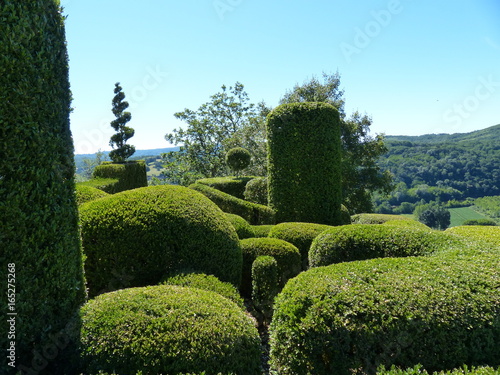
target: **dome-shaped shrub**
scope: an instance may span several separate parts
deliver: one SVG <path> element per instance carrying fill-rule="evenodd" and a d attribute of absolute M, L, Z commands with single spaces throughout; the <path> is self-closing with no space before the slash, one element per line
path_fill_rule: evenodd
<path fill-rule="evenodd" d="M 245 309 L 244 302 L 236 288 L 232 284 L 221 281 L 213 275 L 209 275 L 197 273 L 188 273 L 186 274 L 180 274 L 173 276 L 167 278 L 162 284 L 197 288 L 200 289 L 215 292 L 229 299 L 235 303 L 241 308 Z"/>
<path fill-rule="evenodd" d="M 276 259 L 278 266 L 278 289 L 280 290 L 290 278 L 294 277 L 301 271 L 301 260 L 299 251 L 294 245 L 282 240 L 271 238 L 251 238 L 240 241 L 243 257 L 243 265 L 241 289 L 242 293 L 247 296 L 251 296 L 252 286 L 252 265 L 256 258 L 260 256 L 271 256 Z"/>
<path fill-rule="evenodd" d="M 82 205 L 82 204 L 96 199 L 104 197 L 109 195 L 109 194 L 97 188 L 90 186 L 80 184 L 76 184 L 76 197 L 77 203 L 78 205 Z"/>
<path fill-rule="evenodd" d="M 326 230 L 333 228 L 332 226 L 310 223 L 301 223 L 295 222 L 293 223 L 281 223 L 274 226 L 269 233 L 269 237 L 283 240 L 292 244 L 298 248 L 300 252 L 302 261 L 302 269 L 308 269 L 308 258 L 309 250 L 313 240 L 320 234 Z"/>
<path fill-rule="evenodd" d="M 445 249 L 453 244 L 460 246 L 461 241 L 458 237 L 441 232 L 416 228 L 373 224 L 355 224 L 345 226 L 335 227 L 323 232 L 314 239 L 309 252 L 310 267 L 319 267 L 341 262 L 387 257 L 405 257 L 431 254 Z"/>
<path fill-rule="evenodd" d="M 364 213 L 360 214 L 352 215 L 351 220 L 353 224 L 383 224 L 388 221 L 398 220 L 413 221 L 413 220 L 408 218 L 404 216 L 399 215 L 383 214 Z"/>
<path fill-rule="evenodd" d="M 260 373 L 260 338 L 252 320 L 234 303 L 214 292 L 191 288 L 167 285 L 127 289 L 101 295 L 85 304 L 81 310 L 82 327 L 81 334 L 81 356 L 85 373 L 96 373 L 100 370 L 117 373 L 121 375 L 134 374 L 140 369 L 144 375 L 190 373 L 200 373 L 204 371 L 208 374 L 227 373 L 256 375 Z"/>
<path fill-rule="evenodd" d="M 241 147 L 236 147 L 229 150 L 226 155 L 226 162 L 229 167 L 237 174 L 242 170 L 249 166 L 251 162 L 251 156 L 250 152 L 246 149 Z"/>
<path fill-rule="evenodd" d="M 242 239 L 250 238 L 254 237 L 254 233 L 252 227 L 245 219 L 238 215 L 226 213 L 225 214 L 226 217 L 233 226 L 235 229 L 237 233 L 239 238 Z"/>
<path fill-rule="evenodd" d="M 255 203 L 268 206 L 268 183 L 267 178 L 262 177 L 258 177 L 249 181 L 246 185 L 244 193 L 244 198 L 249 201 Z"/>
<path fill-rule="evenodd" d="M 80 210 L 83 244 L 86 257 L 86 274 L 91 295 L 130 286 L 142 286 L 156 284 L 166 275 L 180 271 L 196 271 L 217 276 L 222 281 L 231 282 L 238 287 L 241 277 L 242 256 L 237 234 L 220 209 L 207 198 L 193 190 L 184 187 L 169 185 L 163 185 L 126 191 L 82 205 Z"/>

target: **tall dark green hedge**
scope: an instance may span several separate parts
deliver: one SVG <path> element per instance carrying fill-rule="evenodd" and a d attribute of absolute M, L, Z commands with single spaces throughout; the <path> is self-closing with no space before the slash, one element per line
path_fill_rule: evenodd
<path fill-rule="evenodd" d="M 69 123 L 71 96 L 68 77 L 68 58 L 66 46 L 64 20 L 57 0 L 1 0 L 0 5 L 0 263 L 3 286 L 0 299 L 2 310 L 0 345 L 2 349 L 1 372 L 8 373 L 6 354 L 11 340 L 16 342 L 16 366 L 26 372 L 36 364 L 37 374 L 58 372 L 53 365 L 61 364 L 67 356 L 61 352 L 69 347 L 69 343 L 55 347 L 52 338 L 64 331 L 72 316 L 85 299 L 81 246 L 79 236 L 77 207 L 75 197 L 73 147 Z M 16 339 L 8 340 L 7 305 L 8 264 L 15 264 L 9 284 L 15 288 L 15 304 L 10 311 L 16 313 Z M 46 348 L 52 349 L 49 355 Z"/>
<path fill-rule="evenodd" d="M 269 196 L 269 205 L 276 210 L 277 222 L 306 222 L 333 225 L 340 224 L 342 196 L 341 185 L 341 154 L 340 121 L 337 109 L 329 104 L 323 103 L 308 102 L 304 103 L 283 104 L 272 111 L 267 117 Z"/>
<path fill-rule="evenodd" d="M 100 179 L 118 179 L 118 182 L 107 186 L 103 190 L 108 193 L 112 194 L 127 190 L 148 186 L 145 161 L 141 160 L 139 161 L 133 161 L 118 163 L 105 162 L 94 169 L 93 178 Z"/>

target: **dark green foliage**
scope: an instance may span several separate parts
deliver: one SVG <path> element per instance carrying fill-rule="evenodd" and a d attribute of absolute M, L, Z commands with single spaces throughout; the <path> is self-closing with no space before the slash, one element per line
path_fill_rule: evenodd
<path fill-rule="evenodd" d="M 310 247 L 314 239 L 320 234 L 326 230 L 333 228 L 327 225 L 308 223 L 280 223 L 272 228 L 269 234 L 269 237 L 284 240 L 294 245 L 299 249 L 301 256 L 303 270 L 307 269 L 309 264 L 309 253 Z"/>
<path fill-rule="evenodd" d="M 278 274 L 278 289 L 280 290 L 290 278 L 295 277 L 301 270 L 301 262 L 299 250 L 293 245 L 285 241 L 273 238 L 251 238 L 240 241 L 243 257 L 243 262 L 242 281 L 240 290 L 245 296 L 250 296 L 252 288 L 252 264 L 258 256 L 271 256 L 275 258 L 278 264 L 279 273 Z"/>
<path fill-rule="evenodd" d="M 254 306 L 263 316 L 266 323 L 270 322 L 272 318 L 273 304 L 274 298 L 278 292 L 278 265 L 274 257 L 270 256 L 258 256 L 252 264 L 252 299 Z"/>
<path fill-rule="evenodd" d="M 353 369 L 373 374 L 380 365 L 407 368 L 420 363 L 429 371 L 451 369 L 467 364 L 498 366 L 500 361 L 500 296 L 498 292 L 500 259 L 499 255 L 485 252 L 463 255 L 377 259 L 358 262 L 350 262 L 312 269 L 289 281 L 280 295 L 276 298 L 273 320 L 271 324 L 271 368 L 282 374 L 350 374 Z"/>
<path fill-rule="evenodd" d="M 254 234 L 254 237 L 257 238 L 268 237 L 268 236 L 270 232 L 274 227 L 274 225 L 253 225 L 251 226 Z"/>
<path fill-rule="evenodd" d="M 197 183 L 189 186 L 190 188 L 202 193 L 215 203 L 222 211 L 238 215 L 242 217 L 250 223 L 250 224 L 255 225 L 274 224 L 275 220 L 275 213 L 271 208 L 242 200 L 213 188 L 209 187 L 209 186 Z"/>
<path fill-rule="evenodd" d="M 202 184 L 207 185 L 211 187 L 233 196 L 240 199 L 245 199 L 244 193 L 246 186 L 248 182 L 254 179 L 254 177 L 217 177 L 215 178 L 209 178 L 197 180 L 196 182 Z"/>
<path fill-rule="evenodd" d="M 75 196 L 73 146 L 69 123 L 71 97 L 68 78 L 68 59 L 66 46 L 64 21 L 58 0 L 34 0 L 30 1 L 2 0 L 0 4 L 0 236 L 0 274 L 3 285 L 0 300 L 2 315 L 0 346 L 2 350 L 1 373 L 8 374 L 7 351 L 11 341 L 16 341 L 17 366 L 24 365 L 26 370 L 32 365 L 33 350 L 42 351 L 47 344 L 53 344 L 49 337 L 63 330 L 85 298 L 82 256 L 78 225 L 78 214 Z M 58 361 L 46 360 L 37 373 L 52 373 L 51 366 L 61 365 L 67 357 L 62 348 L 57 348 Z M 7 312 L 16 312 L 16 340 L 9 340 L 8 333 Z M 15 299 L 15 311 L 7 310 L 8 304 Z"/>
<path fill-rule="evenodd" d="M 500 368 L 495 369 L 491 367 L 469 367 L 465 365 L 465 366 L 456 369 L 437 372 L 431 372 L 432 375 L 500 375 Z M 408 369 L 401 369 L 394 366 L 387 370 L 383 367 L 377 370 L 377 375 L 429 375 L 429 372 L 422 367 L 422 365 L 417 365 L 413 367 Z"/>
<path fill-rule="evenodd" d="M 226 217 L 233 226 L 235 229 L 238 235 L 239 239 L 243 239 L 250 238 L 254 237 L 254 232 L 251 225 L 244 219 L 240 216 L 232 214 L 226 213 L 225 214 Z"/>
<path fill-rule="evenodd" d="M 131 116 L 130 112 L 124 112 L 129 106 L 128 101 L 124 101 L 125 96 L 119 83 L 116 82 L 114 91 L 115 95 L 112 101 L 112 111 L 116 118 L 116 119 L 111 122 L 111 125 L 116 132 L 110 139 L 110 144 L 114 149 L 109 153 L 109 157 L 113 160 L 114 163 L 120 163 L 125 161 L 135 153 L 135 147 L 126 143 L 135 133 L 134 129 L 126 126 L 127 123 L 131 120 Z"/>
<path fill-rule="evenodd" d="M 491 219 L 478 219 L 474 220 L 470 219 L 472 220 L 467 220 L 462 223 L 462 225 L 467 225 L 474 226 L 478 225 L 485 226 L 496 226 L 498 225 L 497 222 Z"/>
<path fill-rule="evenodd" d="M 166 285 L 126 289 L 102 295 L 87 303 L 81 310 L 81 314 L 83 325 L 81 337 L 81 350 L 85 371 L 96 373 L 100 370 L 122 374 L 131 374 L 141 370 L 144 375 L 173 374 L 187 372 L 215 374 L 220 372 L 244 375 L 260 374 L 260 339 L 251 319 L 234 303 L 216 293 L 195 288 Z"/>
<path fill-rule="evenodd" d="M 264 205 L 268 205 L 268 182 L 267 178 L 262 177 L 258 177 L 253 179 L 247 183 L 244 193 L 244 199 L 245 199 L 251 202 Z"/>
<path fill-rule="evenodd" d="M 347 207 L 346 206 L 342 204 L 341 207 L 340 220 L 339 225 L 346 225 L 351 224 L 351 216 L 349 211 Z"/>
<path fill-rule="evenodd" d="M 142 286 L 156 284 L 167 274 L 187 270 L 216 275 L 220 280 L 239 286 L 241 275 L 242 256 L 236 232 L 220 210 L 207 198 L 191 189 L 170 185 L 163 185 L 125 191 L 82 205 L 80 211 L 83 244 L 86 257 L 86 270 L 90 294 L 94 296 L 105 291 L 113 290 L 129 286 Z"/>
<path fill-rule="evenodd" d="M 100 198 L 110 195 L 100 189 L 79 183 L 76 186 L 76 200 L 78 205 Z"/>
<path fill-rule="evenodd" d="M 140 160 L 141 161 L 133 161 L 117 164 L 107 162 L 95 167 L 93 174 L 94 179 L 118 179 L 118 183 L 107 185 L 103 190 L 111 194 L 117 193 L 123 191 L 148 186 L 147 179 L 146 166 L 144 161 Z"/>
<path fill-rule="evenodd" d="M 414 212 L 414 214 L 418 221 L 434 229 L 444 230 L 449 227 L 451 219 L 451 215 L 449 210 L 440 205 L 434 203 L 417 206 Z"/>
<path fill-rule="evenodd" d="M 311 267 L 318 267 L 342 262 L 387 257 L 401 257 L 426 255 L 444 250 L 451 244 L 460 244 L 461 241 L 454 236 L 439 232 L 409 227 L 404 227 L 389 225 L 365 224 L 355 224 L 346 226 L 335 227 L 323 232 L 313 241 L 309 254 L 309 262 Z"/>
<path fill-rule="evenodd" d="M 276 210 L 277 221 L 306 222 L 325 224 L 331 225 L 340 224 L 340 212 L 342 201 L 340 121 L 338 112 L 332 105 L 324 103 L 296 103 L 280 105 L 269 114 L 267 120 L 268 154 L 269 202 L 271 207 Z"/>
<path fill-rule="evenodd" d="M 232 284 L 221 281 L 213 275 L 209 275 L 197 273 L 183 273 L 167 278 L 162 284 L 188 287 L 192 287 L 204 290 L 215 292 L 227 298 L 237 304 L 240 308 L 245 309 L 244 302 L 236 288 Z"/>
<path fill-rule="evenodd" d="M 251 155 L 249 151 L 241 147 L 236 147 L 229 150 L 226 155 L 226 163 L 233 172 L 238 176 L 239 172 L 249 166 L 251 162 Z"/>

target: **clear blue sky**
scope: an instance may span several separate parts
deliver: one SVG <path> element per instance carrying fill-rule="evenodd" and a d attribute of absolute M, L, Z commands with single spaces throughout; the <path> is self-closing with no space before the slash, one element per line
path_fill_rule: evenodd
<path fill-rule="evenodd" d="M 74 98 L 71 125 L 77 153 L 93 153 L 99 149 L 110 150 L 109 137 L 114 133 L 109 123 L 113 118 L 111 103 L 115 82 L 120 82 L 131 105 L 132 120 L 129 124 L 137 132 L 130 142 L 140 149 L 170 147 L 163 135 L 185 125 L 172 115 L 187 108 L 195 110 L 224 84 L 229 86 L 238 81 L 244 84 L 252 102 L 264 101 L 274 108 L 287 90 L 316 74 L 340 72 L 345 93 L 347 113 L 358 110 L 373 117 L 372 133 L 392 135 L 468 132 L 500 124 L 500 2 L 496 0 L 273 0 L 61 0 L 67 19 L 66 28 L 70 61 L 70 79 Z"/>

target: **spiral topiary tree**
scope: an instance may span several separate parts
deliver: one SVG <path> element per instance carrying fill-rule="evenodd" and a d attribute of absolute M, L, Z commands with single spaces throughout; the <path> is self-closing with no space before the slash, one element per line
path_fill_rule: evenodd
<path fill-rule="evenodd" d="M 341 146 L 339 113 L 332 105 L 324 103 L 308 102 L 304 103 L 283 104 L 272 111 L 267 117 L 269 205 L 276 210 L 276 222 L 304 222 L 333 225 L 341 224 L 341 205 L 342 201 L 341 178 Z"/>
<path fill-rule="evenodd" d="M 229 150 L 226 156 L 226 162 L 230 169 L 234 171 L 238 178 L 240 171 L 246 168 L 250 165 L 251 159 L 251 155 L 249 151 L 241 147 L 237 147 Z"/>
<path fill-rule="evenodd" d="M 119 83 L 116 83 L 114 91 L 115 95 L 112 102 L 112 111 L 116 118 L 110 124 L 117 133 L 111 136 L 110 142 L 110 146 L 117 149 L 112 150 L 109 155 L 114 163 L 124 162 L 124 161 L 135 153 L 135 147 L 126 143 L 135 133 L 134 129 L 126 126 L 126 125 L 131 119 L 131 113 L 125 111 L 129 106 L 128 102 L 124 100 L 125 96 Z"/>
<path fill-rule="evenodd" d="M 85 299 L 81 246 L 78 225 L 78 214 L 75 196 L 73 146 L 69 123 L 71 96 L 68 77 L 68 58 L 65 37 L 64 18 L 57 0 L 3 0 L 0 4 L 0 16 L 2 27 L 0 38 L 0 250 L 1 277 L 5 284 L 0 300 L 4 316 L 0 338 L 0 348 L 9 350 L 9 360 L 2 358 L 1 374 L 15 373 L 60 374 L 57 368 L 68 358 L 67 351 L 72 345 L 65 334 L 71 319 Z"/>

